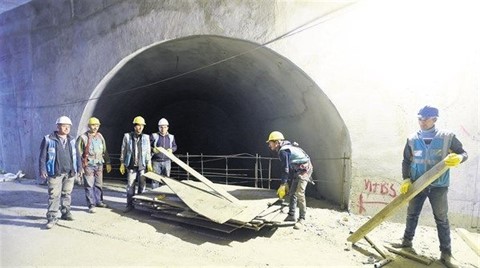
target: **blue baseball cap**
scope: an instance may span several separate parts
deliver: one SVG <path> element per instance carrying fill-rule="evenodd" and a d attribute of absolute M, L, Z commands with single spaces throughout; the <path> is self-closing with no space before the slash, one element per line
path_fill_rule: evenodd
<path fill-rule="evenodd" d="M 418 118 L 424 118 L 439 117 L 439 112 L 437 108 L 430 106 L 427 105 L 419 110 L 418 114 Z"/>

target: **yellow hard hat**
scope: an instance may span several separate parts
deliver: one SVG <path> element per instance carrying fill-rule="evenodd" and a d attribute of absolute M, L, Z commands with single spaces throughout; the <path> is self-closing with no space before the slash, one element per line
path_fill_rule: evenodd
<path fill-rule="evenodd" d="M 99 119 L 95 117 L 91 117 L 88 122 L 88 125 L 100 125 L 100 123 Z"/>
<path fill-rule="evenodd" d="M 284 140 L 285 139 L 282 133 L 278 131 L 274 131 L 272 132 L 271 132 L 269 136 L 267 142 L 266 140 L 267 144 L 269 141 Z"/>
<path fill-rule="evenodd" d="M 143 117 L 139 116 L 138 116 L 134 118 L 133 123 L 133 124 L 146 125 L 145 120 Z"/>

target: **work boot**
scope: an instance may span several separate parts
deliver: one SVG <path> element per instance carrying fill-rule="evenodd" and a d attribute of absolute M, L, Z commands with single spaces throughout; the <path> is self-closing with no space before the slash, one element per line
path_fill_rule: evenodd
<path fill-rule="evenodd" d="M 63 220 L 72 221 L 74 220 L 72 215 L 70 211 L 66 211 L 68 212 L 62 213 L 61 219 Z"/>
<path fill-rule="evenodd" d="M 127 213 L 134 209 L 133 205 L 127 205 L 123 212 L 123 213 Z"/>
<path fill-rule="evenodd" d="M 302 218 L 300 218 L 295 224 L 293 228 L 297 230 L 298 230 L 302 229 L 304 225 L 304 221 L 306 221 Z"/>
<path fill-rule="evenodd" d="M 88 212 L 93 214 L 94 213 L 96 212 L 95 207 L 94 205 L 90 205 L 88 211 Z"/>
<path fill-rule="evenodd" d="M 402 242 L 396 243 L 391 243 L 391 246 L 394 248 L 412 248 L 413 244 L 412 246 L 412 241 L 404 238 L 400 241 Z"/>
<path fill-rule="evenodd" d="M 108 205 L 106 203 L 102 202 L 98 203 L 95 205 L 98 207 L 104 208 L 108 208 Z"/>
<path fill-rule="evenodd" d="M 289 213 L 287 217 L 286 217 L 284 221 L 286 221 L 295 222 L 296 220 L 295 216 L 290 214 Z"/>
<path fill-rule="evenodd" d="M 54 227 L 58 220 L 57 218 L 50 218 L 47 223 L 46 226 L 47 229 L 50 229 Z"/>
<path fill-rule="evenodd" d="M 455 268 L 460 267 L 460 265 L 456 259 L 454 258 L 450 252 L 441 252 L 441 255 L 440 260 L 446 267 L 451 268 Z"/>

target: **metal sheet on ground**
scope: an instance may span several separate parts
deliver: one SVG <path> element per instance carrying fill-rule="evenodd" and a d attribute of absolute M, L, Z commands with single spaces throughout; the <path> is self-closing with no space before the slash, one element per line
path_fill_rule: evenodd
<path fill-rule="evenodd" d="M 217 223 L 224 223 L 240 213 L 246 208 L 239 205 L 205 191 L 193 187 L 187 184 L 162 176 L 152 172 L 147 172 L 143 176 L 158 181 L 162 181 L 175 192 L 190 209 L 203 216 Z"/>
<path fill-rule="evenodd" d="M 235 227 L 237 226 L 232 226 L 228 225 L 215 223 L 210 221 L 206 221 L 201 219 L 196 218 L 192 218 L 184 219 L 180 217 L 174 215 L 170 215 L 165 213 L 155 213 L 151 216 L 158 218 L 174 221 L 180 223 L 182 223 L 201 227 L 206 228 L 213 230 L 220 231 L 226 233 L 230 233 L 237 229 L 241 227 L 241 226 Z"/>

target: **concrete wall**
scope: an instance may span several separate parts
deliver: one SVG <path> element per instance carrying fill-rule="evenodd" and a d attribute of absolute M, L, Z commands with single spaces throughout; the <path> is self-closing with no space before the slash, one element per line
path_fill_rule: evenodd
<path fill-rule="evenodd" d="M 294 64 L 324 92 L 338 112 L 340 119 L 344 121 L 351 139 L 352 161 L 350 208 L 352 212 L 372 215 L 397 195 L 401 176 L 401 155 L 407 135 L 417 129 L 416 112 L 423 104 L 434 104 L 440 109 L 440 118 L 437 125 L 454 131 L 469 153 L 470 160 L 453 171 L 449 198 L 453 224 L 466 227 L 478 227 L 479 159 L 479 93 L 480 42 L 475 30 L 480 21 L 474 12 L 479 7 L 469 2 L 442 2 L 369 1 L 353 4 L 347 2 L 281 1 L 92 1 L 52 1 L 35 1 L 0 15 L 0 101 L 1 131 L 0 152 L 0 167 L 12 172 L 22 168 L 30 176 L 35 176 L 39 142 L 42 136 L 54 129 L 53 121 L 61 114 L 69 115 L 77 124 L 85 114 L 86 100 L 105 78 L 121 61 L 137 51 L 150 45 L 193 35 L 217 35 L 262 44 L 311 21 L 313 23 L 293 34 L 266 46 Z M 431 214 L 426 211 L 424 222 L 431 223 Z M 75 125 L 73 133 L 82 130 Z M 292 136 L 302 135 L 292 130 Z M 404 213 L 396 218 L 402 221 Z"/>

